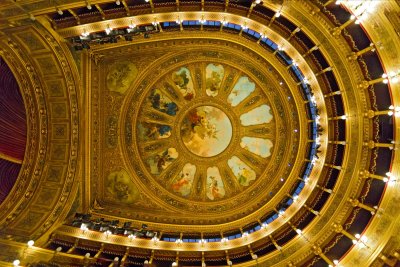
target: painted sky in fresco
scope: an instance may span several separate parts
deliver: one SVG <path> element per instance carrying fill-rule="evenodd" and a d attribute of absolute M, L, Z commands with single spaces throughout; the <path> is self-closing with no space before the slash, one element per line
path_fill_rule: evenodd
<path fill-rule="evenodd" d="M 264 123 L 267 123 L 271 121 L 273 117 L 270 111 L 270 107 L 267 105 L 262 105 L 248 112 L 241 115 L 240 118 L 241 122 L 243 126 L 256 125 Z"/>
<path fill-rule="evenodd" d="M 207 188 L 206 193 L 207 197 L 211 200 L 216 200 L 224 197 L 225 193 L 224 185 L 221 178 L 218 167 L 211 167 L 207 169 Z"/>
<path fill-rule="evenodd" d="M 229 96 L 227 101 L 233 106 L 236 106 L 247 97 L 255 90 L 255 83 L 251 82 L 247 76 L 242 76 L 238 80 Z"/>
<path fill-rule="evenodd" d="M 226 114 L 218 108 L 211 106 L 200 106 L 189 111 L 182 123 L 181 128 L 181 133 L 182 139 L 187 148 L 193 153 L 199 156 L 210 157 L 217 155 L 226 149 L 230 142 L 232 137 L 232 126 L 230 121 Z"/>
<path fill-rule="evenodd" d="M 259 138 L 251 137 L 243 137 L 241 143 L 240 142 L 241 147 L 246 149 L 253 153 L 265 158 L 271 155 L 270 150 L 273 146 L 272 142 L 268 139 Z"/>
<path fill-rule="evenodd" d="M 239 184 L 244 185 L 242 186 L 247 186 L 251 183 L 250 182 L 256 179 L 256 173 L 247 165 L 237 157 L 233 156 L 232 158 L 228 160 L 228 164 L 235 176 L 238 180 Z"/>

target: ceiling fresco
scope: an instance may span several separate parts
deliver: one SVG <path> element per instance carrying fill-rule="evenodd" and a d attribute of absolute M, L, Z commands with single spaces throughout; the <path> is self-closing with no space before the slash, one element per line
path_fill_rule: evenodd
<path fill-rule="evenodd" d="M 94 143 L 91 180 L 92 190 L 91 202 L 95 201 L 98 212 L 110 214 L 117 212 L 119 216 L 137 219 L 185 224 L 201 224 L 235 220 L 238 208 L 249 207 L 245 213 L 249 214 L 272 199 L 276 193 L 284 187 L 283 180 L 296 178 L 300 170 L 291 168 L 298 159 L 299 134 L 293 129 L 300 129 L 298 114 L 289 110 L 295 110 L 296 101 L 301 101 L 299 95 L 293 95 L 288 88 L 279 84 L 280 76 L 264 58 L 253 62 L 247 59 L 255 54 L 250 50 L 244 50 L 241 55 L 232 56 L 236 45 L 225 41 L 214 41 L 224 43 L 227 48 L 204 50 L 202 41 L 192 39 L 193 48 L 180 51 L 177 44 L 175 50 L 159 48 L 156 41 L 151 44 L 152 56 L 146 57 L 133 51 L 141 49 L 141 45 L 131 51 L 114 49 L 114 53 L 103 51 L 99 52 L 101 59 L 98 65 L 92 65 L 92 93 L 93 139 Z"/>

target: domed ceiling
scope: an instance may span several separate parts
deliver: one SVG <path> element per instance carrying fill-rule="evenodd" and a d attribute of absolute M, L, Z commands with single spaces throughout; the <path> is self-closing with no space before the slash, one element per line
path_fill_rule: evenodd
<path fill-rule="evenodd" d="M 299 169 L 292 166 L 301 165 L 301 158 L 306 156 L 300 143 L 300 132 L 307 132 L 307 127 L 300 125 L 300 118 L 305 119 L 306 114 L 299 91 L 291 92 L 277 70 L 267 60 L 251 50 L 228 41 L 210 39 L 206 42 L 192 38 L 175 41 L 174 51 L 159 46 L 158 40 L 145 44 L 152 52 L 150 59 L 144 52 L 132 52 L 142 47 L 138 44 L 129 54 L 124 48 L 102 52 L 105 56 L 92 70 L 94 86 L 93 96 L 97 96 L 93 102 L 94 128 L 104 124 L 93 138 L 101 154 L 95 154 L 94 162 L 99 178 L 99 183 L 92 183 L 93 199 L 108 212 L 129 218 L 138 218 L 150 221 L 178 224 L 216 224 L 230 221 L 258 212 L 281 190 L 285 190 L 299 175 Z M 102 107 L 97 113 L 96 106 Z M 303 133 L 303 143 L 307 139 Z"/>
<path fill-rule="evenodd" d="M 24 264 L 39 258 L 66 264 L 185 266 L 346 266 L 370 266 L 395 265 L 398 261 L 399 227 L 398 138 L 395 134 L 399 121 L 398 83 L 399 77 L 397 32 L 399 5 L 392 1 L 248 1 L 102 0 L 82 1 L 72 0 L 67 3 L 31 1 L 0 4 L 0 14 L 11 13 L 0 24 L 0 52 L 24 86 L 21 91 L 27 104 L 28 132 L 27 155 L 19 178 L 16 193 L 7 197 L 0 210 L 0 243 L 22 251 Z M 32 238 L 40 250 L 21 244 Z M 9 252 L 0 250 L 0 260 L 9 261 Z"/>

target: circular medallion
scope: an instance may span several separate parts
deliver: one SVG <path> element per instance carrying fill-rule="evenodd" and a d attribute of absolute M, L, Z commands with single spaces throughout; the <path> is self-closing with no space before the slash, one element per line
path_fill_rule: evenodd
<path fill-rule="evenodd" d="M 189 150 L 196 155 L 204 157 L 212 157 L 217 155 L 224 151 L 230 143 L 232 136 L 232 125 L 227 115 L 221 110 L 212 106 L 200 106 L 187 111 L 180 127 L 182 141 Z"/>

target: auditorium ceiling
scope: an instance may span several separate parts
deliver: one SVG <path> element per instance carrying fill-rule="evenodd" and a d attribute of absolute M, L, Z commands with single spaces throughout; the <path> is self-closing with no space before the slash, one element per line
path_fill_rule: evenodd
<path fill-rule="evenodd" d="M 399 6 L 398 1 L 206 1 L 154 0 L 32 1 L 6 1 L 0 4 L 0 55 L 7 79 L 0 80 L 0 89 L 8 99 L 0 103 L 7 111 L 13 102 L 10 112 L 0 112 L 4 137 L 0 144 L 0 249 L 0 263 L 19 259 L 21 265 L 33 263 L 81 266 L 90 264 L 104 266 L 330 266 L 395 266 L 400 263 L 399 174 L 398 136 L 400 109 L 399 81 L 400 77 Z M 34 246 L 26 246 L 27 240 L 35 240 Z"/>

